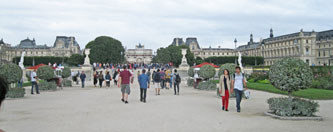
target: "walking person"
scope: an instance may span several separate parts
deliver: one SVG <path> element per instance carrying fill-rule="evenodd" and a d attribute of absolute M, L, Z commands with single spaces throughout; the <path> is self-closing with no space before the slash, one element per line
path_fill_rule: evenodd
<path fill-rule="evenodd" d="M 93 77 L 93 83 L 95 87 L 96 87 L 96 86 L 98 79 L 98 73 L 99 72 L 95 71 Z"/>
<path fill-rule="evenodd" d="M 222 110 L 228 111 L 229 100 L 230 86 L 231 84 L 229 72 L 226 68 L 223 72 L 224 74 L 220 76 L 219 83 L 219 92 L 221 96 L 222 94 Z"/>
<path fill-rule="evenodd" d="M 160 84 L 161 82 L 161 88 L 164 89 L 165 85 L 165 71 L 164 73 L 163 68 L 159 73 L 160 75 L 160 79 L 161 77 L 160 82 L 161 80 Z"/>
<path fill-rule="evenodd" d="M 156 86 L 155 91 L 156 91 L 156 95 L 160 95 L 160 89 L 161 85 L 160 84 L 161 80 L 160 69 L 158 69 L 154 76 L 154 81 Z"/>
<path fill-rule="evenodd" d="M 121 73 L 120 71 L 118 86 L 119 88 L 121 83 L 122 100 L 121 98 L 121 102 L 122 101 L 126 104 L 128 104 L 128 95 L 130 95 L 130 81 L 133 75 L 132 73 L 128 71 L 126 66 L 123 67 L 124 70 Z"/>
<path fill-rule="evenodd" d="M 236 104 L 237 112 L 240 112 L 241 110 L 240 105 L 242 97 L 242 95 L 245 87 L 245 91 L 246 90 L 248 89 L 246 83 L 245 78 L 243 73 L 241 73 L 241 69 L 238 65 L 235 69 L 235 73 L 236 72 L 233 76 L 231 83 L 232 84 L 232 88 L 231 92 L 234 91 L 235 91 L 236 99 Z"/>
<path fill-rule="evenodd" d="M 144 68 L 142 71 L 142 73 L 138 78 L 140 86 L 140 101 L 144 103 L 146 103 L 146 98 L 147 88 L 151 87 L 150 86 L 148 74 L 147 76 L 146 73 L 144 72 L 146 72 Z"/>
<path fill-rule="evenodd" d="M 146 74 L 148 77 L 148 81 L 150 85 L 151 77 L 150 79 L 151 75 L 150 69 L 148 69 L 148 72 L 147 70 Z"/>
<path fill-rule="evenodd" d="M 0 108 L 2 103 L 4 100 L 5 100 L 7 92 L 8 92 L 8 85 L 5 80 L 4 78 L 0 77 Z M 0 132 L 4 132 L 4 131 L 0 129 Z"/>
<path fill-rule="evenodd" d="M 117 85 L 117 83 L 119 75 L 118 71 L 115 71 L 113 75 L 114 85 Z"/>
<path fill-rule="evenodd" d="M 37 75 L 36 70 L 35 68 L 31 74 L 31 82 L 32 86 L 31 90 L 31 94 L 34 94 L 33 90 L 35 86 L 36 90 L 36 93 L 39 94 L 40 94 L 39 91 L 38 87 L 38 83 L 36 82 L 38 82 L 37 77 L 38 79 Z"/>
<path fill-rule="evenodd" d="M 155 70 L 154 70 L 151 77 L 152 77 L 153 86 L 154 84 L 155 86 L 155 80 L 154 82 L 155 74 L 156 74 Z"/>
<path fill-rule="evenodd" d="M 110 83 L 112 79 L 111 80 L 111 76 L 108 70 L 105 76 L 106 86 L 109 87 L 110 87 Z"/>
<path fill-rule="evenodd" d="M 100 71 L 100 74 L 98 76 L 100 88 L 102 88 L 102 85 L 104 80 L 104 76 L 102 71 Z"/>
<path fill-rule="evenodd" d="M 83 70 L 80 75 L 81 82 L 82 84 L 82 88 L 84 88 L 85 78 L 86 80 L 86 75 Z"/>
<path fill-rule="evenodd" d="M 168 69 L 166 70 L 165 71 L 165 85 L 166 89 L 169 89 L 170 84 L 171 80 L 170 82 L 171 76 L 170 78 L 171 74 L 171 73 L 169 69 Z"/>
<path fill-rule="evenodd" d="M 175 68 L 173 77 L 174 87 L 174 95 L 179 95 L 179 86 L 181 82 L 181 79 L 179 73 L 177 73 L 177 68 L 176 70 Z"/>

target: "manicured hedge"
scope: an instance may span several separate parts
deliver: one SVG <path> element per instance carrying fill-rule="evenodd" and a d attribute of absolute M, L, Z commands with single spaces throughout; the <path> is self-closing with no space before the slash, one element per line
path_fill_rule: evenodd
<path fill-rule="evenodd" d="M 238 62 L 238 56 L 212 56 L 214 57 L 209 57 L 204 59 L 205 62 L 210 62 L 216 64 L 214 65 L 219 65 L 229 63 L 235 63 L 235 59 L 237 59 L 237 64 Z M 264 63 L 264 58 L 262 57 L 246 56 L 242 56 L 242 63 L 245 65 L 253 65 L 254 67 L 255 63 L 256 58 L 257 60 L 257 65 L 265 64 Z"/>
<path fill-rule="evenodd" d="M 42 64 L 42 63 L 44 64 L 48 64 L 50 62 L 51 64 L 58 63 L 56 64 L 61 64 L 63 59 L 64 59 L 64 62 L 67 62 L 68 57 L 63 57 L 47 56 L 34 56 L 36 57 L 29 56 L 25 56 L 24 59 L 24 65 L 27 66 L 32 66 L 33 64 L 33 57 L 35 61 L 35 65 Z M 14 57 L 13 59 L 13 63 L 17 63 L 18 64 L 20 60 L 20 57 Z"/>

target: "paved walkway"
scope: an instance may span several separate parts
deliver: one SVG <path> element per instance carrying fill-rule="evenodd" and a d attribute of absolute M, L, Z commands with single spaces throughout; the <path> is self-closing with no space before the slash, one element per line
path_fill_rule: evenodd
<path fill-rule="evenodd" d="M 264 132 L 296 131 L 303 132 L 325 132 L 333 130 L 333 101 L 320 101 L 321 108 L 318 114 L 324 117 L 324 121 L 283 121 L 271 118 L 263 114 L 268 108 L 266 101 L 268 98 L 279 95 L 256 91 L 251 92 L 253 99 L 242 101 L 242 113 L 235 112 L 235 99 L 230 99 L 230 112 L 225 112 L 220 110 L 221 99 L 216 99 L 214 91 L 199 91 L 189 87 L 181 86 L 181 96 L 174 96 L 172 90 L 162 90 L 160 96 L 155 96 L 154 89 L 150 88 L 148 91 L 148 96 L 146 104 L 140 102 L 138 85 L 136 82 L 132 87 L 132 95 L 130 95 L 129 104 L 125 104 L 120 101 L 120 89 L 114 86 L 108 89 L 104 88 L 95 88 L 91 86 L 83 89 L 77 86 L 53 92 L 43 92 L 39 95 L 34 95 L 26 94 L 25 98 L 17 99 L 7 99 L 0 110 L 0 128 L 9 132 L 132 132 L 136 131 L 155 132 L 227 132 L 231 131 Z"/>

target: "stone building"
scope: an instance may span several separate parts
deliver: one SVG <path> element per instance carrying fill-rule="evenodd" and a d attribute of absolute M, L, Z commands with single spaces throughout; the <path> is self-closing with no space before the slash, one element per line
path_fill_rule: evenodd
<path fill-rule="evenodd" d="M 152 60 L 153 56 L 153 52 L 152 49 L 146 49 L 145 50 L 144 45 L 139 44 L 135 46 L 137 47 L 134 49 L 127 49 L 125 53 L 126 59 L 128 63 L 137 64 L 149 64 Z"/>
<path fill-rule="evenodd" d="M 45 44 L 43 45 L 36 45 L 36 42 L 34 38 L 32 40 L 28 38 L 23 40 L 16 46 L 11 46 L 10 44 L 6 44 L 1 38 L 0 45 L 1 51 L 0 55 L 1 61 L 11 62 L 14 57 L 21 56 L 21 55 L 24 51 L 26 52 L 25 56 L 50 56 L 65 57 L 69 57 L 73 54 L 81 54 L 80 45 L 76 42 L 75 37 L 57 36 L 55 41 L 53 47 L 50 47 Z"/>
<path fill-rule="evenodd" d="M 170 44 L 173 45 L 187 45 L 190 49 L 192 53 L 193 53 L 195 57 L 199 57 L 203 59 L 206 58 L 213 56 L 234 56 L 235 54 L 235 50 L 233 49 L 225 48 L 221 48 L 220 46 L 217 48 L 211 48 L 213 47 L 205 48 L 201 48 L 197 40 L 197 38 L 191 37 L 187 38 L 185 44 L 182 40 L 182 38 L 174 38 L 174 41 Z"/>
<path fill-rule="evenodd" d="M 315 57 L 317 66 L 318 65 L 328 65 L 333 66 L 333 30 L 328 30 L 326 31 L 318 32 L 316 36 L 315 45 L 314 47 L 316 52 L 316 57 Z"/>

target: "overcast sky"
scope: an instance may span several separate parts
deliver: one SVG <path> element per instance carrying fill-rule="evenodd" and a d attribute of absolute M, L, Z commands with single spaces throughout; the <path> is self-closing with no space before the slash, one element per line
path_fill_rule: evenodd
<path fill-rule="evenodd" d="M 188 37 L 197 37 L 201 47 L 215 47 L 220 46 L 226 48 L 234 48 L 233 40 L 237 37 L 238 45 L 246 44 L 249 39 L 249 35 L 253 33 L 255 41 L 269 37 L 269 29 L 273 28 L 275 36 L 298 32 L 302 27 L 304 31 L 318 31 L 329 30 L 333 28 L 332 4 L 332 0 L 273 0 L 269 1 L 265 0 L 9 0 L 0 0 L 0 38 L 14 46 L 27 37 L 36 39 L 38 45 L 46 44 L 52 46 L 55 40 L 56 36 L 75 36 L 82 49 L 90 41 L 101 35 L 110 36 L 119 40 L 128 48 L 134 48 L 136 44 L 141 43 L 147 48 L 155 49 L 168 46 L 176 36 L 185 39 Z"/>

